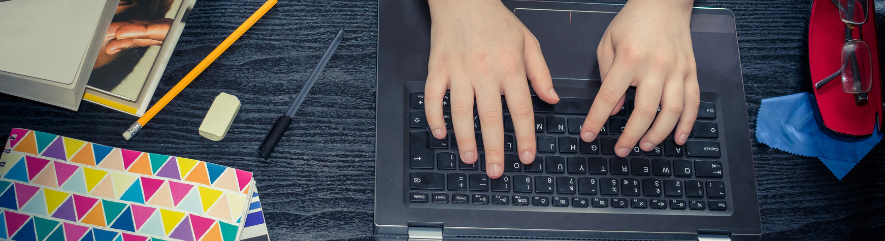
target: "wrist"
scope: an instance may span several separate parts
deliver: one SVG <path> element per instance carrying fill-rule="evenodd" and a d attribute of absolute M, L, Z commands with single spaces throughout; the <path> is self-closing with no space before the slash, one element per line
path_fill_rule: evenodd
<path fill-rule="evenodd" d="M 463 14 L 467 12 L 474 11 L 482 12 L 496 8 L 504 7 L 502 2 L 499 0 L 427 0 L 429 6 L 432 19 L 459 14 Z"/>
<path fill-rule="evenodd" d="M 689 22 L 694 0 L 668 0 L 664 1 L 660 0 L 630 0 L 626 3 L 625 8 L 632 7 L 639 8 L 660 13 L 664 13 L 679 18 L 685 18 L 683 19 Z"/>

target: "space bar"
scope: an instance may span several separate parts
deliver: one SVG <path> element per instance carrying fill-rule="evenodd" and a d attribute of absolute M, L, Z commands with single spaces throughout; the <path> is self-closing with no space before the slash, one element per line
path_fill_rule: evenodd
<path fill-rule="evenodd" d="M 558 103 L 554 105 L 549 104 L 540 99 L 536 96 L 532 96 L 533 111 L 538 112 L 551 113 L 568 114 L 588 114 L 593 101 L 593 99 L 584 98 L 566 97 L 562 97 Z"/>

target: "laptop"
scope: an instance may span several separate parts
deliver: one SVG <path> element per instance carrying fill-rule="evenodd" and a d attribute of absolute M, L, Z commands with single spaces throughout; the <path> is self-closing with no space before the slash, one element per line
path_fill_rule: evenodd
<path fill-rule="evenodd" d="M 684 146 L 676 145 L 671 137 L 652 151 L 645 152 L 636 147 L 626 159 L 615 156 L 613 146 L 631 113 L 635 90 L 628 91 L 626 104 L 622 111 L 609 119 L 604 129 L 593 143 L 583 143 L 579 137 L 580 127 L 601 84 L 595 50 L 605 30 L 622 6 L 616 5 L 535 1 L 504 1 L 539 41 L 561 101 L 555 105 L 546 104 L 533 96 L 537 141 L 542 144 L 534 163 L 522 166 L 512 148 L 507 148 L 504 177 L 492 180 L 485 175 L 483 162 L 467 165 L 460 161 L 454 138 L 438 141 L 429 134 L 423 110 L 423 95 L 430 45 L 430 17 L 426 1 L 379 0 L 379 35 L 377 63 L 377 105 L 374 230 L 376 239 L 465 240 L 760 240 L 761 226 L 740 63 L 733 13 L 726 9 L 694 8 L 691 20 L 691 30 L 702 100 L 692 134 Z M 513 134 L 508 124 L 505 107 L 505 144 Z"/>

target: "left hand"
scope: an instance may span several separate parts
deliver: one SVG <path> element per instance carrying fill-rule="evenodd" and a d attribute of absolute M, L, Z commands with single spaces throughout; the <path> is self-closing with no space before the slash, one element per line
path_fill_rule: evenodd
<path fill-rule="evenodd" d="M 581 135 L 583 141 L 590 142 L 595 138 L 608 117 L 617 113 L 624 104 L 626 91 L 631 85 L 637 88 L 634 109 L 615 147 L 615 154 L 624 158 L 638 142 L 642 150 L 649 151 L 662 142 L 676 126 L 675 142 L 680 145 L 684 144 L 696 118 L 700 99 L 696 68 L 690 33 L 691 0 L 662 1 L 658 0 L 630 0 L 609 25 L 597 49 L 602 84 L 582 128 Z"/>
<path fill-rule="evenodd" d="M 166 36 L 174 20 L 165 18 L 152 21 L 134 20 L 130 21 L 112 22 L 106 34 L 102 49 L 97 58 L 94 69 L 104 66 L 116 59 L 118 53 L 130 49 L 151 46 L 159 46 L 163 44 Z"/>

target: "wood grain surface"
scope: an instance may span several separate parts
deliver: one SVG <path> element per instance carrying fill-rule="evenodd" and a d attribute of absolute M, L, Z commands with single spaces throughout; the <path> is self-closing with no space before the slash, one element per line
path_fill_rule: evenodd
<path fill-rule="evenodd" d="M 254 172 L 272 240 L 371 240 L 373 220 L 377 19 L 377 1 L 292 1 L 282 0 L 130 141 L 124 141 L 121 134 L 136 118 L 84 101 L 77 113 L 5 95 L 0 96 L 0 134 L 15 127 L 33 129 L 123 148 L 193 158 Z M 884 240 L 885 235 L 885 147 L 880 144 L 842 180 L 838 181 L 821 162 L 814 158 L 799 157 L 759 144 L 753 139 L 753 152 L 765 240 Z M 698 1 L 695 6 L 729 8 L 735 13 L 749 118 L 749 130 L 754 132 L 760 101 L 765 98 L 801 92 L 808 81 L 806 37 L 810 0 L 748 0 L 744 1 Z M 197 3 L 155 94 L 155 102 L 256 9 L 262 4 L 263 0 L 202 0 Z M 256 148 L 277 117 L 284 112 L 339 29 L 347 31 L 346 37 L 304 102 L 287 134 L 269 160 L 257 159 Z M 236 96 L 243 102 L 240 112 L 223 141 L 213 142 L 198 135 L 198 128 L 213 99 L 222 91 Z"/>

